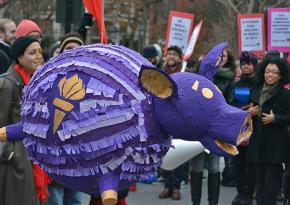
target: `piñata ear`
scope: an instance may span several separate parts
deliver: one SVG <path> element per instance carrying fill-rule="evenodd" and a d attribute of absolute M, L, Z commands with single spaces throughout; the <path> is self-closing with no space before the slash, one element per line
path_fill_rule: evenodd
<path fill-rule="evenodd" d="M 148 67 L 142 66 L 141 70 L 139 74 L 139 86 L 149 93 L 157 97 L 165 99 L 171 97 L 173 94 L 177 89 L 175 82 L 171 79 L 169 75 L 162 71 L 153 67 Z"/>
<path fill-rule="evenodd" d="M 219 66 L 220 66 L 223 58 L 223 50 L 228 47 L 228 45 L 227 43 L 223 43 L 221 44 L 220 44 L 211 49 L 202 60 L 199 69 L 199 74 L 205 77 L 210 80 L 214 79 L 213 78 L 213 77 L 217 71 Z"/>

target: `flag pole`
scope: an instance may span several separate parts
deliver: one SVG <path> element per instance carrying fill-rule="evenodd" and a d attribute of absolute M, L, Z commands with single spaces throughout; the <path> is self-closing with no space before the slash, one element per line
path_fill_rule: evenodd
<path fill-rule="evenodd" d="M 101 32 L 101 43 L 104 43 L 104 17 L 105 19 L 104 14 L 104 1 L 102 0 L 102 25 L 101 29 L 102 27 Z"/>

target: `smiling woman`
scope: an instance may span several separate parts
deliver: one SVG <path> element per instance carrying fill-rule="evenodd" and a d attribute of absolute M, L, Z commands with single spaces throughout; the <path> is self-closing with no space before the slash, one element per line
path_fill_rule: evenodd
<path fill-rule="evenodd" d="M 5 75 L 6 77 L 0 79 L 0 125 L 4 126 L 20 121 L 20 107 L 23 85 L 27 85 L 32 75 L 39 65 L 43 64 L 42 50 L 39 43 L 36 39 L 29 37 L 19 37 L 14 43 L 12 47 L 12 52 L 15 63 L 15 65 L 11 66 Z M 24 147 L 22 141 L 17 142 L 9 142 L 5 143 L 2 155 L 0 158 L 0 191 L 0 204 L 12 205 L 17 204 L 32 205 L 39 203 L 37 197 L 36 191 L 34 187 L 35 182 L 33 178 L 33 173 L 31 164 Z M 18 193 L 16 198 L 14 193 Z"/>
<path fill-rule="evenodd" d="M 258 68 L 257 78 L 258 82 L 257 86 L 253 87 L 250 93 L 250 102 L 256 107 L 252 107 L 248 110 L 252 115 L 254 127 L 253 134 L 250 140 L 248 150 L 248 161 L 255 164 L 255 168 L 257 180 L 257 190 L 256 194 L 257 204 L 276 204 L 277 191 L 279 190 L 279 177 L 281 169 L 281 164 L 289 160 L 290 152 L 290 141 L 288 135 L 287 127 L 290 123 L 290 91 L 282 86 L 288 82 L 288 68 L 286 62 L 279 58 L 270 58 L 262 61 Z"/>

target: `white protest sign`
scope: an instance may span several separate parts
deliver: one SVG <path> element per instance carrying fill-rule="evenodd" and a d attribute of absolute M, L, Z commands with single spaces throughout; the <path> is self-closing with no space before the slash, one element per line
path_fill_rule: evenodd
<path fill-rule="evenodd" d="M 199 35 L 203 22 L 202 19 L 195 27 L 193 31 L 189 42 L 183 59 L 184 61 L 188 60 L 191 56 L 193 52 L 198 39 Z"/>
<path fill-rule="evenodd" d="M 166 49 L 171 46 L 177 46 L 181 48 L 183 53 L 183 55 L 186 51 L 187 46 L 190 35 L 190 33 L 192 30 L 194 16 L 193 14 L 181 12 L 171 11 L 169 15 L 169 19 L 167 29 L 165 48 Z"/>
<path fill-rule="evenodd" d="M 268 50 L 277 50 L 283 52 L 290 52 L 290 8 L 269 8 L 268 11 Z"/>
<path fill-rule="evenodd" d="M 238 22 L 239 52 L 244 51 L 252 51 L 256 53 L 257 54 L 263 54 L 265 50 L 264 35 L 264 15 L 262 14 L 248 14 L 244 15 L 239 15 L 238 18 Z"/>

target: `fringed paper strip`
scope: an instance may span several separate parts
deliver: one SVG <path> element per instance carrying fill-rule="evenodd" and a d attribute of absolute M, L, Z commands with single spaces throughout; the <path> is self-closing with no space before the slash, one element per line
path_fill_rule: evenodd
<path fill-rule="evenodd" d="M 31 134 L 37 137 L 44 138 L 46 138 L 47 132 L 49 128 L 49 124 L 46 125 L 42 124 L 33 124 L 28 122 L 24 122 L 23 125 L 23 132 L 28 133 L 26 134 Z"/>

